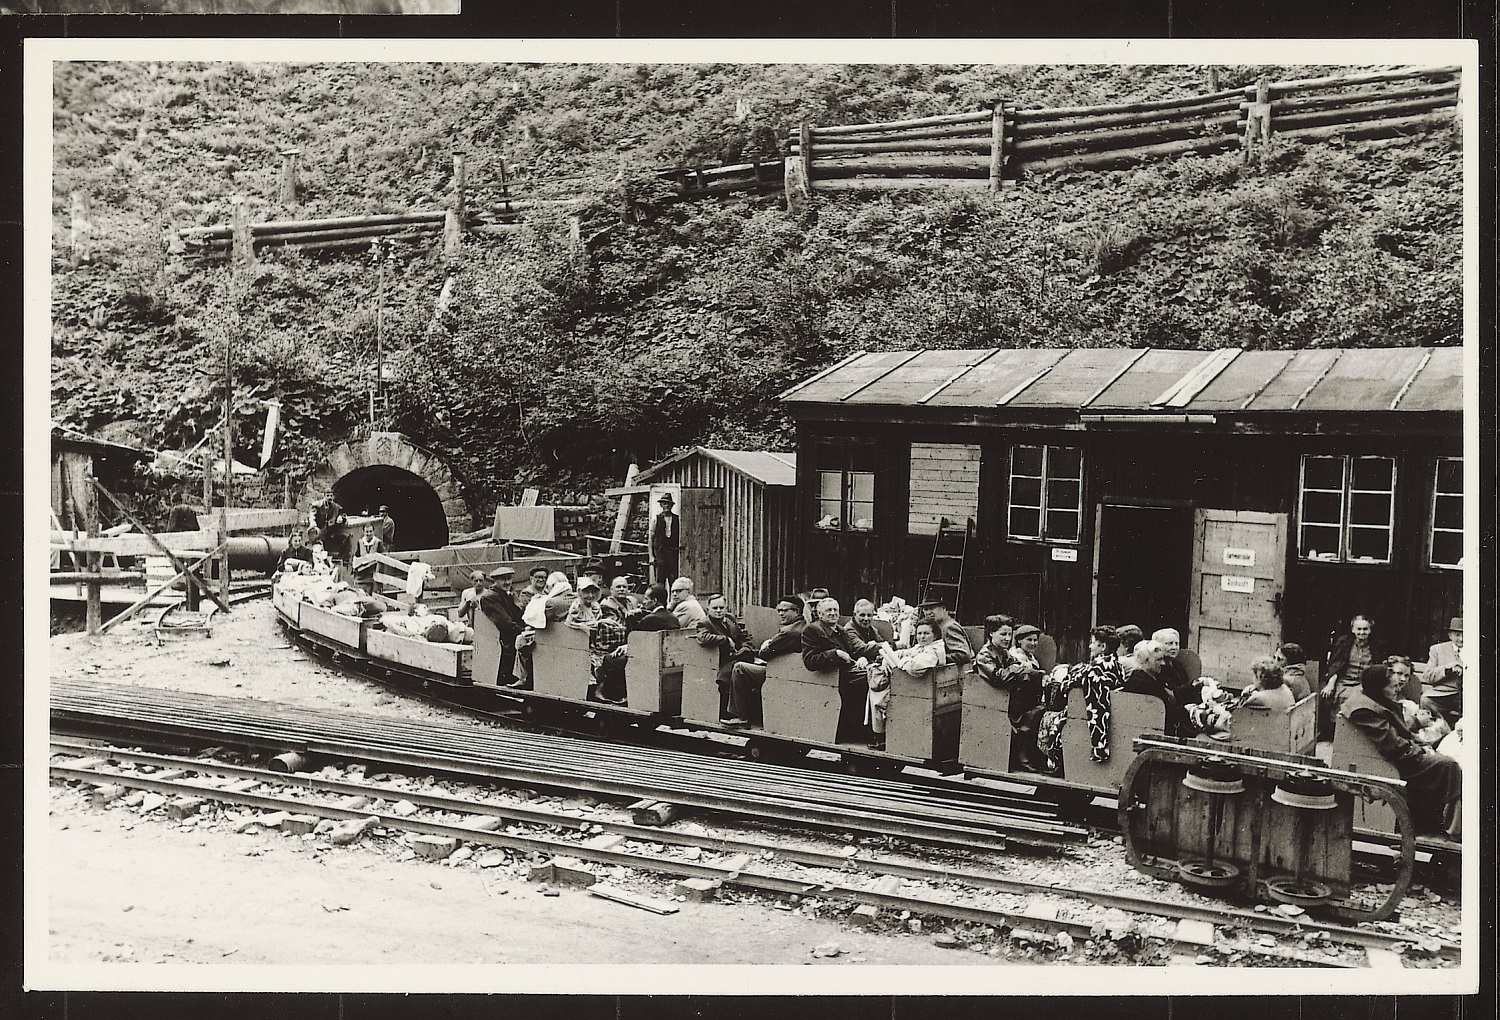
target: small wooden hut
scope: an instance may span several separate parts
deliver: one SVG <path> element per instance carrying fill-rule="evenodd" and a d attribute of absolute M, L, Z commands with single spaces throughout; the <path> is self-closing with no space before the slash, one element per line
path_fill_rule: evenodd
<path fill-rule="evenodd" d="M 673 455 L 637 473 L 635 484 L 643 493 L 648 490 L 653 513 L 662 492 L 673 493 L 682 522 L 680 566 L 682 573 L 694 579 L 698 592 L 724 591 L 732 612 L 743 613 L 746 606 L 770 604 L 791 585 L 793 569 L 792 522 L 795 508 L 796 456 L 789 453 L 725 450 L 695 446 Z"/>

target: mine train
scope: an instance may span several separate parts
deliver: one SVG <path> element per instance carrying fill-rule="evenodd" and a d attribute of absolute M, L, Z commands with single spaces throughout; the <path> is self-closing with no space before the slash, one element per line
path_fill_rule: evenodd
<path fill-rule="evenodd" d="M 473 644 L 439 643 L 382 630 L 377 620 L 350 617 L 301 599 L 299 592 L 275 587 L 273 598 L 278 619 L 296 640 L 342 667 L 446 701 L 484 710 L 516 706 L 526 718 L 570 728 L 619 732 L 627 726 L 649 731 L 663 725 L 700 734 L 728 734 L 747 739 L 743 752 L 756 760 L 784 763 L 837 757 L 849 770 L 879 775 L 915 765 L 945 773 L 1004 780 L 1039 788 L 1057 799 L 1083 803 L 1094 797 L 1116 797 L 1134 759 L 1136 738 L 1162 735 L 1165 720 L 1163 702 L 1152 696 L 1118 692 L 1113 695 L 1108 761 L 1093 760 L 1082 690 L 1069 691 L 1059 776 L 1023 771 L 1008 712 L 1009 691 L 995 689 L 958 665 L 943 666 L 918 679 L 899 671 L 892 675 L 885 750 L 836 740 L 840 701 L 838 673 L 808 671 L 797 654 L 771 659 L 762 693 L 763 724 L 749 729 L 722 726 L 724 695 L 717 684 L 718 652 L 700 645 L 691 631 L 631 632 L 626 673 L 627 701 L 620 705 L 590 700 L 590 666 L 587 633 L 557 624 L 537 632 L 533 656 L 533 690 L 503 686 L 514 678 L 499 676 L 499 632 L 483 614 L 475 613 Z M 1269 760 L 1315 765 L 1317 708 L 1315 693 L 1284 712 L 1242 707 L 1234 712 L 1228 741 L 1203 743 Z M 1356 728 L 1339 725 L 1333 745 L 1332 769 L 1368 777 L 1395 778 L 1395 771 Z M 1352 822 L 1355 828 L 1377 833 L 1396 832 L 1396 813 L 1380 799 L 1354 798 Z M 772 608 L 749 607 L 743 621 L 756 645 L 774 633 L 779 621 Z M 980 627 L 967 628 L 976 648 L 982 640 Z M 1053 648 L 1044 642 L 1040 655 L 1044 667 Z"/>

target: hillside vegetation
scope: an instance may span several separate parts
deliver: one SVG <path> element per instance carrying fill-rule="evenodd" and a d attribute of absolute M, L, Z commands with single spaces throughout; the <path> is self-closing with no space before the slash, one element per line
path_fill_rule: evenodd
<path fill-rule="evenodd" d="M 465 238 L 453 303 L 436 330 L 428 328 L 447 269 L 437 247 L 401 246 L 387 280 L 385 347 L 404 351 L 389 425 L 442 453 L 467 482 L 472 507 L 514 498 L 521 484 L 584 490 L 688 442 L 785 449 L 791 438 L 774 394 L 853 349 L 1107 345 L 1209 348 L 1458 344 L 1462 333 L 1460 144 L 1456 128 L 1407 139 L 1276 145 L 1265 163 L 1245 166 L 1237 153 L 1171 160 L 1131 170 L 1032 177 L 1013 192 L 819 196 L 802 216 L 789 216 L 777 196 L 675 204 L 652 168 L 778 157 L 785 134 L 803 119 L 827 125 L 974 110 L 1000 97 L 1033 107 L 1183 96 L 1207 90 L 1206 67 L 587 65 L 217 65 L 85 63 L 60 67 L 55 77 L 53 416 L 72 426 L 178 450 L 194 444 L 219 417 L 224 337 L 234 336 L 239 421 L 247 451 L 259 443 L 259 397 L 281 397 L 288 431 L 277 466 L 299 480 L 329 448 L 362 428 L 374 339 L 374 270 L 365 254 L 317 259 L 286 252 L 262 255 L 255 278 L 232 288 L 226 267 L 164 255 L 164 228 L 226 222 L 232 195 L 247 195 L 254 219 L 287 218 L 275 202 L 280 149 L 302 149 L 300 217 L 439 208 L 448 200 L 454 148 L 468 152 L 470 207 L 492 205 L 507 156 L 525 193 L 577 197 L 586 252 L 570 247 L 563 213 L 537 214 L 517 234 Z M 69 193 L 77 189 L 94 201 L 95 258 L 76 269 L 66 263 Z M 1222 85 L 1330 72 L 1330 67 L 1218 68 Z"/>

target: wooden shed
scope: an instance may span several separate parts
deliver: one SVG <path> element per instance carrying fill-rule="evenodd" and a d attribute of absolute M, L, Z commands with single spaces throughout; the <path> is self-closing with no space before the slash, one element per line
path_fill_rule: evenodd
<path fill-rule="evenodd" d="M 914 596 L 929 571 L 935 518 L 974 519 L 957 615 L 970 624 L 997 610 L 1040 625 L 1070 660 L 1083 654 L 1089 627 L 1097 623 L 1177 628 L 1214 676 L 1242 679 L 1245 663 L 1283 640 L 1297 641 L 1317 656 L 1354 613 L 1370 614 L 1389 648 L 1421 655 L 1460 611 L 1463 544 L 1463 350 L 1456 348 L 1248 351 L 1131 350 L 1110 348 L 905 351 L 857 354 L 781 394 L 798 427 L 799 482 L 797 587 L 823 584 L 840 598 Z"/>
<path fill-rule="evenodd" d="M 795 454 L 714 449 L 696 446 L 673 455 L 637 473 L 635 485 L 649 489 L 653 512 L 661 492 L 672 492 L 682 521 L 681 572 L 694 579 L 698 592 L 724 591 L 732 611 L 741 614 L 746 606 L 771 604 L 791 586 L 793 550 L 791 541 L 797 475 Z"/>

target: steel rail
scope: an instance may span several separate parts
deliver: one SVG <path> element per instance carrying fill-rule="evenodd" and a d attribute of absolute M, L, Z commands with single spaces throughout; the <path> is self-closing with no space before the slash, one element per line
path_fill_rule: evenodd
<path fill-rule="evenodd" d="M 53 686 L 53 718 L 116 725 L 124 722 L 162 732 L 220 742 L 228 737 L 274 748 L 484 774 L 490 777 L 625 796 L 651 796 L 709 809 L 763 815 L 797 823 L 841 826 L 859 824 L 873 831 L 949 843 L 965 841 L 1009 846 L 1015 841 L 1052 847 L 1083 835 L 1080 828 L 958 808 L 906 805 L 897 814 L 890 803 L 850 797 L 835 788 L 806 793 L 755 785 L 757 769 L 749 763 L 693 756 L 686 767 L 701 774 L 706 763 L 716 763 L 718 773 L 690 779 L 655 764 L 646 766 L 596 745 L 586 752 L 537 736 L 511 733 L 457 734 L 448 728 L 401 725 L 393 729 L 382 720 L 361 717 L 359 738 L 316 726 L 320 714 L 267 705 L 276 717 L 250 716 L 234 700 L 169 694 L 154 705 L 141 703 L 139 688 L 123 688 L 135 698 L 111 698 L 108 684 L 80 687 L 71 693 L 61 684 Z M 227 701 L 234 711 L 201 717 L 203 705 Z M 782 770 L 763 766 L 772 784 L 784 781 Z M 524 765 L 494 760 L 506 756 L 524 761 Z M 420 738 L 425 731 L 433 738 L 426 748 Z"/>
<path fill-rule="evenodd" d="M 757 856 L 768 851 L 786 861 L 804 866 L 926 881 L 955 881 L 996 892 L 1027 895 L 1057 895 L 1138 914 L 1248 928 L 1259 933 L 1289 935 L 1319 932 L 1344 944 L 1388 950 L 1410 940 L 1302 917 L 1296 919 L 1227 907 L 1195 906 L 1046 882 L 1033 882 L 943 865 L 911 864 L 788 847 L 741 837 L 705 836 L 659 828 L 568 815 L 540 809 L 510 806 L 329 779 L 317 775 L 280 773 L 244 766 L 53 739 L 50 746 L 65 752 L 192 771 L 199 774 L 257 780 L 266 784 L 346 796 L 381 796 L 406 800 L 419 807 L 493 817 L 529 824 L 579 828 L 595 825 L 605 832 L 642 842 L 694 847 L 722 853 Z M 64 762 L 51 767 L 53 772 L 66 778 L 115 780 L 152 778 L 73 768 Z M 195 794 L 216 788 L 196 786 L 191 780 L 155 781 L 174 783 Z M 301 813 L 318 815 L 325 807 L 321 804 L 296 801 Z M 1458 945 L 1442 939 L 1440 953 L 1450 957 L 1461 951 Z"/>
<path fill-rule="evenodd" d="M 247 792 L 235 792 L 173 780 L 169 781 L 53 766 L 50 771 L 55 777 L 90 782 L 106 780 L 115 785 L 165 794 L 189 794 L 198 798 L 275 811 L 307 813 L 311 807 L 324 817 L 352 821 L 372 818 L 386 828 L 458 840 L 511 850 L 560 856 L 674 876 L 705 878 L 724 884 L 784 895 L 812 895 L 1002 928 L 1059 931 L 1084 939 L 1093 936 L 1093 922 L 1067 920 L 1054 915 L 951 903 L 946 901 L 787 878 L 739 866 L 735 870 L 512 833 L 503 833 L 343 807 L 308 804 L 304 801 Z M 1162 933 L 1145 936 L 1183 944 L 1195 950 L 1203 948 L 1200 942 Z M 1346 961 L 1297 957 L 1298 961 L 1336 968 L 1356 967 Z M 1064 891 L 1050 887 L 1047 892 L 1066 895 Z M 1411 940 L 1392 939 L 1386 946 Z M 1235 923 L 1221 918 L 1217 923 Z"/>
<path fill-rule="evenodd" d="M 996 802 L 990 791 L 966 796 L 967 804 L 951 799 L 943 804 L 931 787 L 860 781 L 814 771 L 735 760 L 714 759 L 695 754 L 681 754 L 669 759 L 656 750 L 650 753 L 659 761 L 643 766 L 628 753 L 634 749 L 625 745 L 585 744 L 571 738 L 561 743 L 544 739 L 541 747 L 534 736 L 489 730 L 465 734 L 450 728 L 361 717 L 362 735 L 374 735 L 397 742 L 402 749 L 412 749 L 415 727 L 422 727 L 435 744 L 444 745 L 441 749 L 502 750 L 501 744 L 515 745 L 518 739 L 527 752 L 545 752 L 554 764 L 569 763 L 597 770 L 603 756 L 613 757 L 612 767 L 646 767 L 673 764 L 699 772 L 710 771 L 718 788 L 732 775 L 743 782 L 764 778 L 783 791 L 804 790 L 822 803 L 831 794 L 849 800 L 849 792 L 869 791 L 885 809 L 893 808 L 893 799 L 904 798 L 912 804 L 916 815 L 941 812 L 944 819 L 990 820 Z M 219 720 L 233 717 L 237 722 L 253 725 L 266 723 L 264 714 L 245 708 L 241 699 L 214 699 L 210 696 L 182 696 L 172 692 L 154 692 L 152 698 L 182 710 L 213 700 Z M 92 704 L 99 704 L 99 686 L 88 687 Z M 270 709 L 285 717 L 285 706 L 270 705 Z M 1032 807 L 1019 813 L 1024 816 L 1041 814 Z M 291 739 L 293 735 L 281 732 L 278 739 Z M 138 692 L 140 688 L 124 687 L 123 691 Z M 835 790 L 829 791 L 830 779 L 835 779 Z"/>

